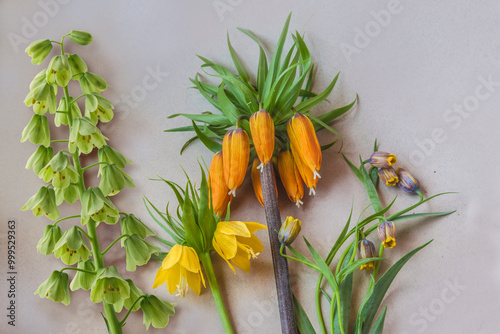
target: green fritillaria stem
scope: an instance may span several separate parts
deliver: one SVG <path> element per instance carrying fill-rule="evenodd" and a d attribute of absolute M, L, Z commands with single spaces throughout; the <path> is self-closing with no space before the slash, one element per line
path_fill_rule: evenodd
<path fill-rule="evenodd" d="M 201 258 L 200 259 L 203 265 L 212 293 L 222 323 L 226 334 L 234 334 L 226 309 L 224 304 L 216 278 L 211 259 L 210 254 L 207 252 L 201 254 Z"/>
<path fill-rule="evenodd" d="M 96 228 L 96 222 L 89 218 L 87 225 L 88 234 L 90 238 L 91 248 L 94 260 L 94 263 L 96 271 L 104 268 L 103 259 L 99 245 Z M 103 307 L 105 312 L 110 334 L 122 334 L 122 327 L 118 319 L 115 311 L 112 305 L 103 301 Z M 83 170 L 80 163 L 79 153 L 80 153 L 77 147 L 75 151 L 72 155 L 74 166 L 78 173 L 79 177 L 78 186 L 81 195 L 86 190 L 84 182 Z M 68 112 L 68 124 L 70 131 L 73 121 L 72 113 Z M 66 100 L 69 101 L 69 92 L 67 86 L 63 89 Z M 63 49 L 63 44 L 64 36 L 61 45 L 61 53 L 64 54 Z M 69 111 L 71 106 L 68 106 Z"/>

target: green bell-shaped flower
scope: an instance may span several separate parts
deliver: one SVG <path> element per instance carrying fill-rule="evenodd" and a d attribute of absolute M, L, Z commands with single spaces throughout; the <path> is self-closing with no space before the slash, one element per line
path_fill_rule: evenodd
<path fill-rule="evenodd" d="M 38 252 L 43 253 L 41 254 L 47 255 L 52 254 L 55 248 L 54 248 L 56 244 L 60 239 L 62 235 L 62 232 L 59 226 L 55 225 L 46 225 L 42 238 L 38 241 L 37 248 Z"/>
<path fill-rule="evenodd" d="M 46 147 L 50 147 L 50 134 L 48 121 L 47 117 L 41 115 L 35 114 L 32 118 L 28 124 L 24 129 L 22 133 L 22 137 L 21 142 L 25 142 L 28 138 L 33 144 L 42 145 Z"/>
<path fill-rule="evenodd" d="M 101 132 L 89 119 L 85 117 L 73 119 L 73 122 L 69 138 L 69 152 L 74 153 L 77 147 L 82 153 L 87 154 L 91 152 L 94 147 L 101 148 L 106 142 L 107 138 L 103 136 Z"/>
<path fill-rule="evenodd" d="M 128 237 L 124 241 L 123 246 L 126 250 L 126 267 L 127 271 L 135 271 L 137 266 L 145 265 L 150 259 L 153 253 L 157 255 L 161 249 L 157 246 L 147 241 L 135 234 Z"/>
<path fill-rule="evenodd" d="M 129 297 L 125 299 L 120 302 L 118 302 L 113 305 L 116 312 L 118 313 L 122 311 L 123 307 L 125 307 L 129 311 L 132 307 L 132 311 L 136 311 L 141 307 L 140 302 L 136 302 L 138 298 L 144 295 L 143 291 L 138 288 L 137 287 L 131 279 L 126 279 L 126 281 L 129 285 L 130 289 L 130 293 Z"/>
<path fill-rule="evenodd" d="M 59 56 L 54 56 L 49 64 L 46 75 L 48 83 L 52 84 L 56 84 L 62 87 L 66 87 L 72 77 L 71 69 L 66 55 L 57 55 Z"/>
<path fill-rule="evenodd" d="M 86 290 L 90 290 L 94 284 L 96 279 L 96 273 L 92 274 L 91 272 L 95 272 L 95 267 L 94 263 L 92 259 L 88 259 L 85 261 L 80 259 L 78 262 L 77 268 L 83 270 L 87 271 L 89 272 L 77 271 L 70 285 L 70 289 L 73 291 L 80 289 Z"/>
<path fill-rule="evenodd" d="M 54 152 L 52 147 L 46 147 L 42 145 L 37 148 L 37 149 L 30 157 L 28 160 L 25 169 L 32 169 L 36 175 L 40 176 L 40 172 L 49 162 L 54 156 Z"/>
<path fill-rule="evenodd" d="M 106 164 L 101 164 L 99 169 L 99 173 L 103 173 L 102 172 L 103 165 L 110 164 L 114 164 L 122 169 L 125 168 L 127 163 L 131 163 L 133 162 L 124 156 L 119 152 L 110 146 L 104 144 L 98 151 L 98 158 L 99 162 Z"/>
<path fill-rule="evenodd" d="M 72 265 L 78 262 L 80 258 L 86 261 L 90 257 L 91 253 L 86 244 L 81 233 L 75 225 L 73 227 L 64 232 L 63 236 L 62 236 L 54 247 L 54 254 L 56 258 L 61 258 L 62 262 L 68 265 Z"/>
<path fill-rule="evenodd" d="M 112 196 L 118 194 L 125 186 L 131 188 L 135 187 L 135 183 L 133 181 L 131 177 L 124 172 L 115 164 L 105 166 L 101 168 L 101 179 L 99 185 L 99 187 L 106 196 Z"/>
<path fill-rule="evenodd" d="M 104 123 L 109 122 L 113 118 L 114 114 L 112 109 L 115 107 L 111 104 L 108 100 L 104 98 L 99 94 L 93 93 L 95 94 L 87 94 L 85 102 L 85 116 L 91 120 L 93 124 L 97 124 L 98 120 Z"/>
<path fill-rule="evenodd" d="M 83 73 L 87 72 L 88 69 L 86 64 L 80 56 L 76 54 L 70 54 L 68 57 L 68 61 L 71 71 L 73 80 L 78 80 L 81 76 Z"/>
<path fill-rule="evenodd" d="M 141 308 L 143 312 L 143 322 L 147 330 L 151 324 L 154 328 L 163 328 L 167 325 L 169 321 L 169 317 L 175 314 L 174 308 L 176 304 L 160 299 L 153 295 L 149 295 L 141 301 Z"/>
<path fill-rule="evenodd" d="M 111 266 L 100 270 L 99 271 L 95 283 L 91 289 L 91 293 L 90 298 L 93 303 L 99 303 L 104 300 L 107 304 L 113 304 L 121 302 L 130 297 L 130 288 L 128 283 L 119 274 L 115 266 Z"/>
<path fill-rule="evenodd" d="M 119 212 L 110 199 L 104 196 L 100 188 L 89 188 L 82 194 L 81 199 L 82 208 L 81 212 L 81 216 L 82 224 L 86 224 L 90 218 L 97 222 L 104 222 L 108 224 L 114 224 L 118 221 L 119 217 Z"/>
<path fill-rule="evenodd" d="M 51 113 L 55 113 L 57 106 L 57 101 L 56 97 L 57 91 L 57 86 L 52 85 L 48 83 L 45 77 L 45 71 L 41 71 L 35 78 L 30 85 L 30 91 L 26 97 L 24 101 L 26 106 L 33 106 L 33 110 L 36 114 L 43 115 L 48 111 Z M 31 88 L 32 84 L 34 88 Z M 43 77 L 41 75 L 42 73 Z"/>
<path fill-rule="evenodd" d="M 61 151 L 60 150 L 41 171 L 39 177 L 43 178 L 44 182 L 50 182 L 52 179 L 52 184 L 55 189 L 64 188 L 68 188 L 72 181 L 74 183 L 78 181 L 79 175 L 76 169 L 72 164 L 68 156 Z"/>
<path fill-rule="evenodd" d="M 70 103 L 68 108 L 68 100 L 64 97 L 62 97 L 58 106 L 54 120 L 54 124 L 58 127 L 60 127 L 62 123 L 64 125 L 68 125 L 68 113 L 71 113 L 73 119 L 81 118 L 82 116 L 80 109 L 77 103 L 73 102 L 74 100 L 71 96 L 69 99 Z"/>
<path fill-rule="evenodd" d="M 85 31 L 72 30 L 69 35 L 70 39 L 77 44 L 84 46 L 90 44 L 92 41 L 92 35 L 89 33 Z"/>
<path fill-rule="evenodd" d="M 122 235 L 133 235 L 135 234 L 139 236 L 144 239 L 149 236 L 154 236 L 155 232 L 152 230 L 139 219 L 132 214 L 130 214 L 120 219 L 120 223 L 121 231 Z M 124 241 L 122 238 L 121 243 L 123 247 Z"/>
<path fill-rule="evenodd" d="M 32 57 L 32 61 L 31 59 L 32 64 L 39 64 L 48 56 L 51 51 L 53 46 L 51 41 L 47 39 L 45 40 L 38 40 L 31 43 L 25 50 L 26 53 L 31 57 Z"/>
<path fill-rule="evenodd" d="M 32 210 L 33 214 L 36 216 L 46 215 L 49 219 L 54 220 L 58 218 L 60 214 L 57 206 L 56 201 L 54 189 L 46 187 L 41 187 L 37 193 L 28 200 L 26 204 L 22 207 L 22 211 L 28 210 Z"/>
<path fill-rule="evenodd" d="M 75 183 L 71 183 L 68 187 L 64 188 L 56 188 L 55 190 L 56 200 L 56 204 L 59 206 L 65 200 L 68 204 L 72 204 L 77 201 L 80 197 L 79 186 Z"/>
<path fill-rule="evenodd" d="M 79 79 L 81 89 L 84 94 L 89 94 L 96 93 L 101 94 L 99 93 L 107 88 L 107 84 L 105 80 L 103 78 L 96 74 L 89 72 L 84 72 Z"/>
<path fill-rule="evenodd" d="M 57 271 L 53 271 L 47 280 L 43 282 L 35 292 L 35 294 L 39 294 L 40 298 L 47 298 L 52 300 L 56 302 L 62 302 L 65 306 L 69 305 L 70 301 L 70 295 L 68 286 L 69 278 L 67 274 L 63 272 Z"/>

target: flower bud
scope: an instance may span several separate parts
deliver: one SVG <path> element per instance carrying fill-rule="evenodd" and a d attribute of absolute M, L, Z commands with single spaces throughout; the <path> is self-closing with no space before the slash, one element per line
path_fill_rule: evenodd
<path fill-rule="evenodd" d="M 103 301 L 109 304 L 114 304 L 119 302 L 123 302 L 123 300 L 129 298 L 130 294 L 130 288 L 128 283 L 119 274 L 115 266 L 111 266 L 106 268 L 101 269 L 98 271 L 95 283 L 91 289 L 90 299 L 94 303 L 99 303 Z"/>
<path fill-rule="evenodd" d="M 101 168 L 101 178 L 99 186 L 105 196 L 113 196 L 119 193 L 125 186 L 131 188 L 135 187 L 135 183 L 133 181 L 131 177 L 124 172 L 114 164 L 105 166 Z"/>
<path fill-rule="evenodd" d="M 107 84 L 105 80 L 103 78 L 96 74 L 89 72 L 85 72 L 79 77 L 80 85 L 81 89 L 84 94 L 89 94 L 96 93 L 101 94 L 99 93 L 107 88 Z"/>
<path fill-rule="evenodd" d="M 77 271 L 70 285 L 71 291 L 75 291 L 81 288 L 81 289 L 86 290 L 90 290 L 94 284 L 96 278 L 96 274 L 81 271 Z M 95 272 L 95 267 L 94 263 L 92 259 L 88 259 L 85 261 L 80 259 L 76 268 L 91 272 Z"/>
<path fill-rule="evenodd" d="M 293 156 L 290 150 L 282 150 L 278 155 L 278 169 L 280 178 L 289 198 L 292 202 L 296 203 L 297 207 L 304 203 L 300 200 L 302 200 L 304 193 L 304 189 L 303 182 L 297 167 L 294 161 Z"/>
<path fill-rule="evenodd" d="M 50 147 L 50 133 L 48 121 L 47 117 L 41 115 L 35 114 L 31 119 L 27 126 L 23 129 L 21 143 L 28 139 L 34 144 L 38 145 L 42 145 L 46 147 Z"/>
<path fill-rule="evenodd" d="M 77 146 L 82 153 L 87 154 L 91 152 L 94 147 L 99 148 L 106 144 L 106 140 L 109 139 L 102 135 L 101 131 L 86 117 L 74 119 L 69 138 L 69 151 L 73 153 L 74 151 L 75 153 Z"/>
<path fill-rule="evenodd" d="M 285 221 L 282 225 L 280 229 L 278 234 L 278 238 L 281 244 L 290 245 L 296 238 L 300 232 L 301 230 L 301 221 L 290 216 L 288 216 Z"/>
<path fill-rule="evenodd" d="M 420 184 L 419 182 L 414 176 L 404 169 L 400 167 L 398 167 L 396 171 L 397 174 L 399 178 L 398 186 L 404 191 L 408 193 L 416 193 L 420 188 Z"/>
<path fill-rule="evenodd" d="M 260 174 L 259 165 L 260 167 L 260 162 L 258 158 L 255 158 L 252 165 L 251 170 L 251 178 L 254 191 L 256 197 L 261 205 L 264 206 L 263 194 L 262 192 Z M 274 172 L 273 174 L 274 184 L 276 190 L 276 194 L 278 197 L 278 191 L 276 185 L 276 180 Z"/>
<path fill-rule="evenodd" d="M 390 221 L 386 221 L 378 225 L 378 234 L 381 241 L 385 249 L 386 248 L 393 248 L 396 244 L 396 231 L 394 223 Z"/>
<path fill-rule="evenodd" d="M 223 141 L 223 162 L 225 183 L 229 189 L 229 194 L 236 196 L 236 189 L 240 187 L 244 180 L 249 160 L 249 155 L 250 147 L 248 134 L 242 128 L 236 128 L 238 129 L 228 131 L 225 135 Z"/>
<path fill-rule="evenodd" d="M 319 180 L 319 178 L 315 177 L 315 176 L 312 170 L 307 167 L 296 153 L 294 147 L 292 146 L 291 148 L 293 159 L 297 169 L 298 170 L 301 177 L 304 182 L 309 189 L 309 195 L 315 195 L 316 193 L 315 189 Z"/>
<path fill-rule="evenodd" d="M 81 215 L 82 224 L 86 224 L 90 218 L 97 222 L 104 222 L 107 224 L 114 224 L 118 221 L 119 217 L 119 211 L 114 205 L 109 198 L 104 196 L 100 188 L 89 188 L 81 195 L 81 202 L 82 206 Z"/>
<path fill-rule="evenodd" d="M 87 72 L 88 69 L 86 64 L 80 56 L 76 54 L 72 54 L 68 56 L 68 61 L 71 71 L 73 80 L 78 80 L 81 76 L 83 73 Z"/>
<path fill-rule="evenodd" d="M 275 134 L 274 123 L 272 118 L 266 110 L 263 109 L 258 112 L 253 113 L 249 121 L 250 128 L 253 142 L 256 152 L 261 163 L 259 166 L 259 169 L 270 161 L 271 161 L 273 154 L 275 142 Z"/>
<path fill-rule="evenodd" d="M 25 50 L 26 53 L 31 57 L 32 57 L 32 61 L 31 59 L 32 64 L 40 64 L 48 55 L 51 51 L 53 46 L 50 40 L 46 39 L 47 40 L 38 40 L 31 43 Z"/>
<path fill-rule="evenodd" d="M 45 255 L 49 255 L 54 251 L 54 247 L 63 234 L 59 226 L 55 225 L 46 225 L 42 238 L 39 241 L 37 245 L 37 251 Z"/>
<path fill-rule="evenodd" d="M 396 186 L 398 183 L 399 179 L 397 174 L 393 167 L 388 167 L 390 168 L 379 168 L 378 171 L 378 175 L 381 180 L 388 186 Z"/>
<path fill-rule="evenodd" d="M 28 160 L 25 169 L 33 169 L 33 172 L 37 175 L 39 175 L 40 171 L 45 167 L 54 156 L 53 148 L 49 146 L 50 147 L 46 147 L 42 145 L 37 148 L 37 149 L 30 157 Z"/>
<path fill-rule="evenodd" d="M 56 84 L 62 87 L 66 87 L 72 77 L 71 69 L 68 60 L 67 56 L 63 55 L 57 55 L 59 56 L 54 56 L 49 64 L 47 71 L 46 77 L 49 84 Z"/>
<path fill-rule="evenodd" d="M 176 304 L 171 303 L 165 300 L 160 299 L 153 295 L 147 295 L 147 297 L 142 300 L 140 306 L 143 312 L 143 322 L 146 327 L 146 330 L 148 330 L 151 324 L 155 328 L 163 328 L 167 325 L 169 321 L 169 317 L 175 314 L 174 308 Z"/>
<path fill-rule="evenodd" d="M 363 259 L 376 257 L 376 253 L 374 244 L 370 241 L 365 239 L 359 241 L 358 246 L 358 259 Z M 360 266 L 360 270 L 370 270 L 375 268 L 375 261 L 371 261 Z"/>
<path fill-rule="evenodd" d="M 157 255 L 161 249 L 157 246 L 151 243 L 146 241 L 142 238 L 136 234 L 127 237 L 124 241 L 123 246 L 126 250 L 126 269 L 131 272 L 136 270 L 136 267 L 144 265 L 149 261 L 153 253 Z"/>
<path fill-rule="evenodd" d="M 369 159 L 369 163 L 374 167 L 381 168 L 388 168 L 393 165 L 397 163 L 397 159 L 395 155 L 393 154 L 385 153 L 387 152 L 376 151 L 371 155 Z"/>
<path fill-rule="evenodd" d="M 55 189 L 64 188 L 68 188 L 71 182 L 77 182 L 79 178 L 79 175 L 76 169 L 71 162 L 68 156 L 61 151 L 60 150 L 40 172 L 39 177 L 43 178 L 44 182 L 50 182 L 52 179 L 52 184 Z"/>
<path fill-rule="evenodd" d="M 89 33 L 85 31 L 72 30 L 69 35 L 70 39 L 77 44 L 84 46 L 90 44 L 92 41 L 92 35 Z"/>
<path fill-rule="evenodd" d="M 54 254 L 56 258 L 60 258 L 62 262 L 68 265 L 72 265 L 78 262 L 82 258 L 85 262 L 91 254 L 91 253 L 86 244 L 80 231 L 77 226 L 73 226 L 73 227 L 65 231 L 62 236 L 54 247 Z"/>
<path fill-rule="evenodd" d="M 232 198 L 232 195 L 229 195 L 229 189 L 225 183 L 224 174 L 223 160 L 222 155 L 222 151 L 219 151 L 213 156 L 209 170 L 209 181 L 211 193 L 211 197 L 212 205 L 214 213 L 220 216 L 226 211 L 228 204 Z"/>
<path fill-rule="evenodd" d="M 319 144 L 313 124 L 307 116 L 297 113 L 287 122 L 287 132 L 290 139 L 290 143 L 295 160 L 300 159 L 306 167 L 312 171 L 313 175 L 313 179 L 320 178 L 319 171 L 322 160 L 322 155 L 321 148 Z"/>
<path fill-rule="evenodd" d="M 60 214 L 57 206 L 56 201 L 54 189 L 46 187 L 41 187 L 37 193 L 27 201 L 27 203 L 22 207 L 21 211 L 31 210 L 35 216 L 40 216 L 44 214 L 50 219 L 54 220 L 58 218 Z"/>
<path fill-rule="evenodd" d="M 47 298 L 52 300 L 56 302 L 62 302 L 65 306 L 69 305 L 70 301 L 70 295 L 68 286 L 69 278 L 67 274 L 63 272 L 57 271 L 53 271 L 47 280 L 43 282 L 35 292 L 37 294 L 42 298 Z"/>
<path fill-rule="evenodd" d="M 121 234 L 126 235 L 131 235 L 135 234 L 141 237 L 141 238 L 145 238 L 149 236 L 154 236 L 155 232 L 153 231 L 139 219 L 132 214 L 130 214 L 120 219 Z M 124 242 L 122 238 L 122 247 Z"/>

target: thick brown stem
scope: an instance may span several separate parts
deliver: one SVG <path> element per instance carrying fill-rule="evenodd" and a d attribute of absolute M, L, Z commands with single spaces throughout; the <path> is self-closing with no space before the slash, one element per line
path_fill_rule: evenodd
<path fill-rule="evenodd" d="M 298 334 L 293 305 L 293 296 L 291 290 L 287 260 L 280 255 L 280 243 L 278 239 L 278 232 L 281 226 L 281 221 L 273 174 L 274 172 L 272 163 L 270 162 L 263 167 L 261 175 L 261 185 L 262 189 L 269 235 L 272 259 L 276 284 L 280 315 L 282 332 L 284 334 Z"/>

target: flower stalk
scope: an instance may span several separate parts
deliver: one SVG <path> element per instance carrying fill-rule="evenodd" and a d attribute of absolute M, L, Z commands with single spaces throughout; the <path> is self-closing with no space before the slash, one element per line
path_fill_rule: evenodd
<path fill-rule="evenodd" d="M 293 297 L 291 289 L 287 259 L 280 255 L 280 251 L 281 245 L 278 238 L 278 232 L 281 226 L 281 220 L 277 196 L 276 193 L 273 173 L 274 173 L 272 164 L 267 164 L 262 167 L 261 180 L 261 186 L 263 195 L 265 210 L 270 242 L 271 254 L 273 262 L 274 273 L 276 284 L 281 323 L 282 333 L 290 334 L 297 333 L 297 327 L 293 305 Z"/>

